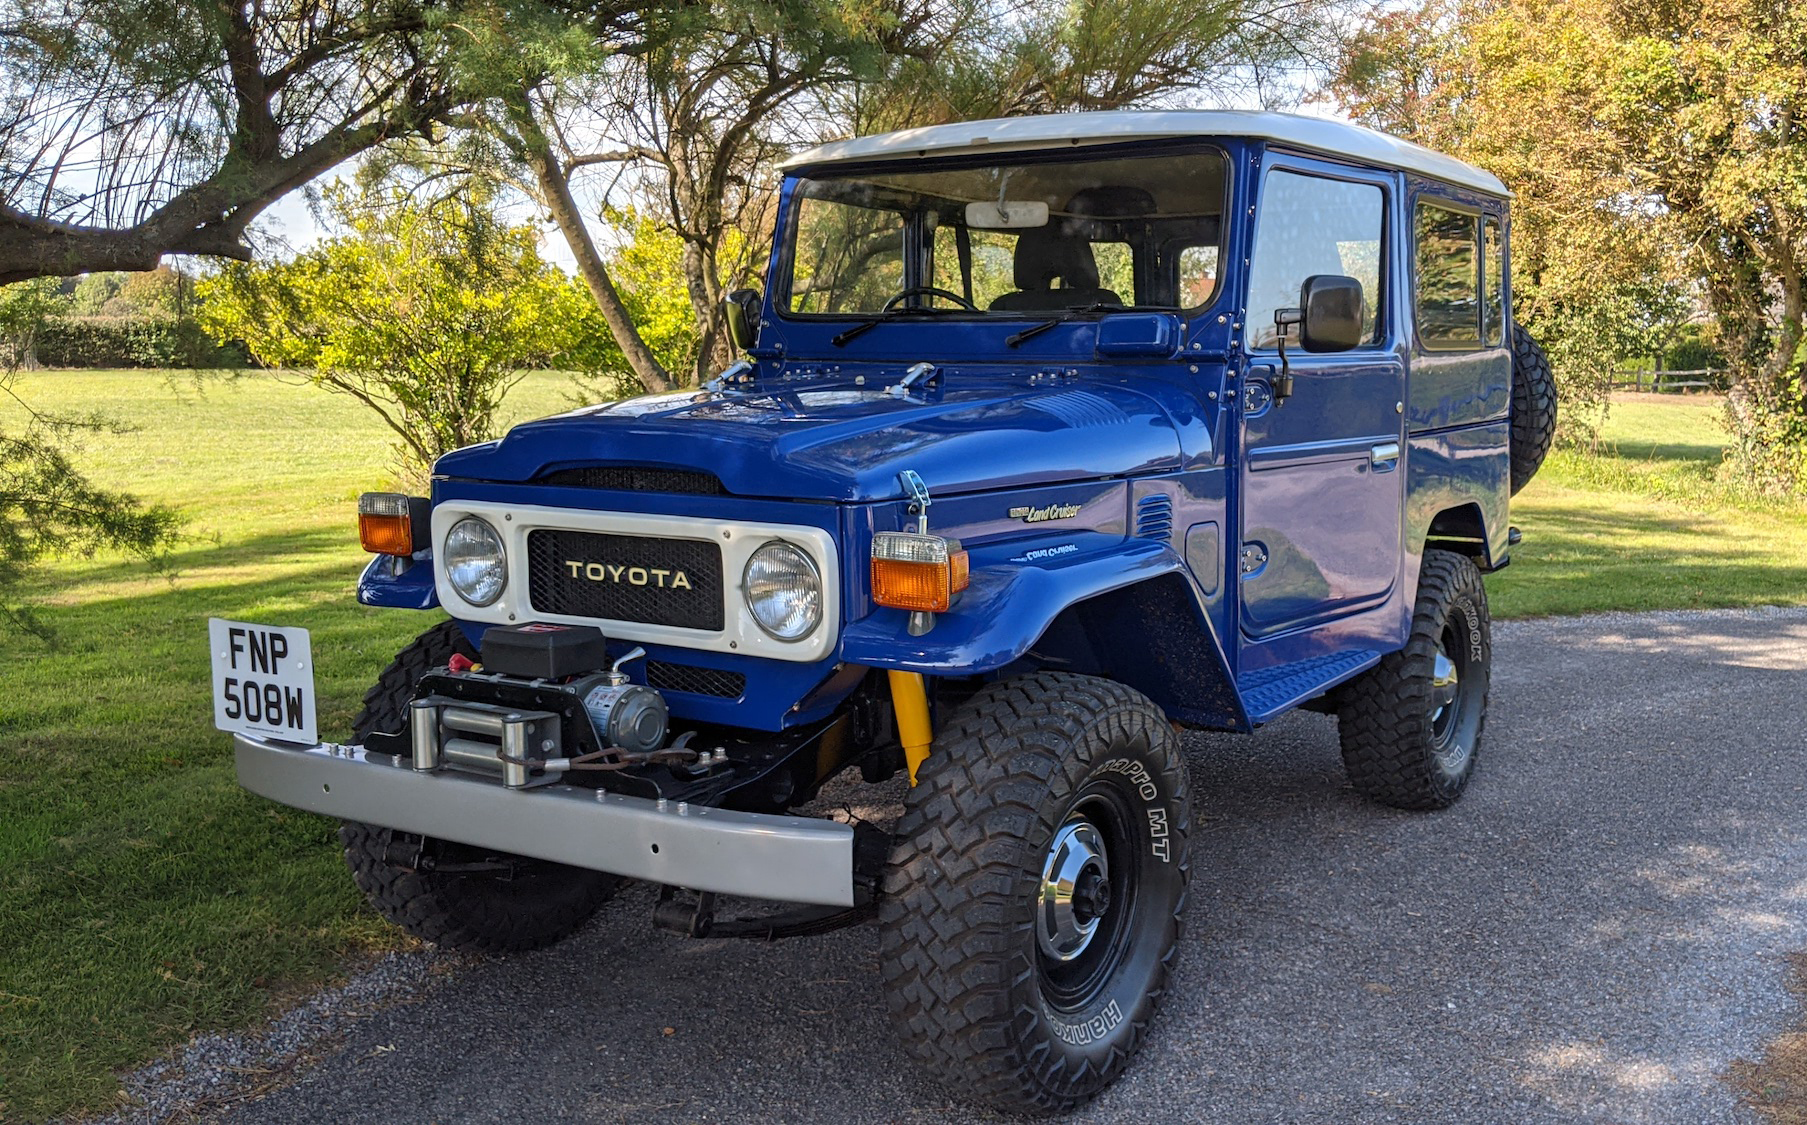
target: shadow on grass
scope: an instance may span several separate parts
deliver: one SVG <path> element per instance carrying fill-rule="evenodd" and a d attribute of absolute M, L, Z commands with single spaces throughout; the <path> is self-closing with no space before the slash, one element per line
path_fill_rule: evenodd
<path fill-rule="evenodd" d="M 1672 443 L 1651 443 L 1632 441 L 1620 441 L 1601 449 L 1597 455 L 1616 459 L 1635 465 L 1642 465 L 1652 461 L 1673 460 L 1698 461 L 1716 465 L 1725 460 L 1726 448 L 1724 442 Z"/>
<path fill-rule="evenodd" d="M 367 558 L 357 544 L 356 535 L 341 529 L 322 527 L 268 534 L 223 544 L 198 537 L 187 538 L 167 556 L 161 567 L 131 557 L 84 563 L 76 571 L 57 574 L 53 569 L 45 572 L 52 580 L 39 592 L 53 596 L 59 590 L 74 587 L 136 582 L 160 573 L 179 584 L 206 570 L 235 568 L 279 561 L 286 557 L 313 557 L 332 552 L 361 565 Z"/>

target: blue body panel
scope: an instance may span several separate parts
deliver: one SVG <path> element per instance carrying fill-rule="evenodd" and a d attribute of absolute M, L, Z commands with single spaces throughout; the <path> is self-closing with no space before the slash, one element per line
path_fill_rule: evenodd
<path fill-rule="evenodd" d="M 423 557 L 404 559 L 383 555 L 373 557 L 362 573 L 357 586 L 357 598 L 360 604 L 376 607 L 423 610 L 438 608 L 439 604 L 430 552 L 423 552 Z"/>
<path fill-rule="evenodd" d="M 521 425 L 501 440 L 448 454 L 437 464 L 433 498 L 802 525 L 826 530 L 839 546 L 842 617 L 832 653 L 808 664 L 649 644 L 653 659 L 746 675 L 747 690 L 737 699 L 668 692 L 675 717 L 771 731 L 827 715 L 870 668 L 906 669 L 934 676 L 993 677 L 1044 665 L 1114 676 L 1146 692 L 1179 721 L 1245 731 L 1361 672 L 1405 642 L 1427 539 L 1468 536 L 1485 567 L 1504 565 L 1506 541 L 1510 356 L 1501 347 L 1459 354 L 1427 352 L 1412 325 L 1410 207 L 1424 193 L 1504 219 L 1504 204 L 1389 170 L 1358 168 L 1249 141 L 1220 142 L 1232 168 L 1219 281 L 1212 304 L 1188 314 L 1129 312 L 1057 323 L 1009 348 L 1004 340 L 1047 315 L 888 320 L 836 345 L 850 318 L 785 316 L 768 293 L 750 380 L 727 388 L 644 396 Z M 1245 347 L 1247 274 L 1266 175 L 1280 168 L 1377 185 L 1388 202 L 1380 338 L 1345 354 L 1292 355 L 1293 396 L 1276 402 L 1277 355 Z M 971 586 L 925 636 L 909 636 L 904 613 L 871 605 L 867 559 L 873 534 L 912 527 L 898 473 L 917 472 L 934 495 L 930 526 L 970 550 Z M 724 494 L 623 491 L 545 483 L 548 473 L 599 465 L 680 469 L 713 475 Z M 366 605 L 436 606 L 429 561 L 396 573 L 379 558 L 358 587 Z M 907 390 L 896 386 L 911 363 L 938 363 L 935 376 Z M 782 238 L 767 276 L 786 277 Z M 780 223 L 789 211 L 794 179 L 783 188 Z"/>

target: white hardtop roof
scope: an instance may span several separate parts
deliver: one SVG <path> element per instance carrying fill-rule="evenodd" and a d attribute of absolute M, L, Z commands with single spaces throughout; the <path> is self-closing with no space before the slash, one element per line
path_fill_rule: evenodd
<path fill-rule="evenodd" d="M 1496 196 L 1511 194 L 1495 175 L 1454 158 L 1365 127 L 1328 119 L 1265 111 L 1186 110 L 1084 112 L 995 119 L 918 128 L 827 143 L 790 157 L 780 167 L 990 152 L 1017 152 L 1067 146 L 1100 145 L 1161 138 L 1238 136 L 1256 138 L 1356 162 L 1406 170 Z"/>

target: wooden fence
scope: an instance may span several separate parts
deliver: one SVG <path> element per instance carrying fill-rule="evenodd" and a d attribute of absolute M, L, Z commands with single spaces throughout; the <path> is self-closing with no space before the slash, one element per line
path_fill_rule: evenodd
<path fill-rule="evenodd" d="M 1677 392 L 1724 389 L 1726 371 L 1722 369 L 1699 369 L 1675 371 L 1614 370 L 1611 385 L 1614 389 L 1634 389 L 1638 391 Z"/>

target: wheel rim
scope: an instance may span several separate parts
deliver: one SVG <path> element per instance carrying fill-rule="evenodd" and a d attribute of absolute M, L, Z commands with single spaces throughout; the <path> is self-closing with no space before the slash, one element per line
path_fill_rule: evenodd
<path fill-rule="evenodd" d="M 1443 630 L 1433 655 L 1428 713 L 1431 748 L 1439 769 L 1447 776 L 1455 777 L 1463 774 L 1473 750 L 1468 713 L 1474 709 L 1475 687 L 1480 682 L 1479 671 L 1470 666 L 1471 639 L 1459 614 Z"/>
<path fill-rule="evenodd" d="M 1076 1011 L 1088 1007 L 1109 987 L 1133 937 L 1138 888 L 1128 804 L 1109 782 L 1095 781 L 1082 792 L 1046 850 L 1037 888 L 1036 917 L 1037 961 L 1045 998 L 1057 1010 Z"/>
<path fill-rule="evenodd" d="M 1109 911 L 1109 863 L 1101 833 L 1090 821 L 1081 817 L 1068 822 L 1057 834 L 1044 863 L 1038 913 L 1037 939 L 1043 954 L 1060 962 L 1070 962 L 1083 954 L 1095 937 L 1102 917 Z"/>

